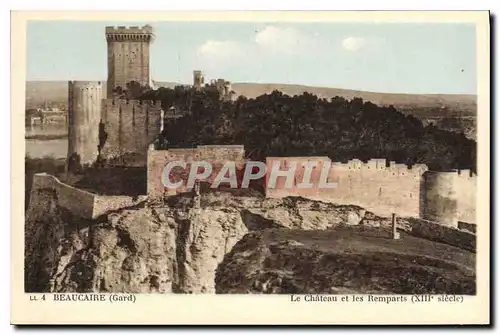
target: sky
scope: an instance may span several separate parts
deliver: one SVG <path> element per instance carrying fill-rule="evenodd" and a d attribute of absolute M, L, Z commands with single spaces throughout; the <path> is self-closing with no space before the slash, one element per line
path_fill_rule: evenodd
<path fill-rule="evenodd" d="M 107 76 L 107 50 L 104 32 L 106 26 L 142 26 L 146 24 L 153 26 L 156 38 L 151 47 L 151 76 L 154 81 L 192 83 L 192 71 L 198 69 L 204 71 L 206 80 L 221 78 L 234 82 L 275 83 L 320 86 L 378 92 L 423 94 L 432 93 L 476 94 L 476 41 L 474 24 L 459 23 L 339 23 L 231 22 L 150 22 L 32 21 L 27 24 L 27 80 L 105 80 Z"/>

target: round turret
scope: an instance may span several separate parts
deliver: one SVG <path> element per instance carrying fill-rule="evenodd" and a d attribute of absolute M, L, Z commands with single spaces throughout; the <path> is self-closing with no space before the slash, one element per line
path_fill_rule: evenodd
<path fill-rule="evenodd" d="M 423 174 L 424 181 L 422 205 L 423 219 L 436 222 L 443 225 L 457 227 L 458 225 L 458 205 L 457 185 L 456 181 L 458 175 L 457 171 L 443 172 L 438 172 L 428 171 Z"/>
<path fill-rule="evenodd" d="M 68 94 L 69 98 L 68 105 L 68 158 L 67 165 L 70 170 L 85 165 L 89 165 L 95 162 L 98 156 L 99 134 L 99 126 L 101 118 L 101 101 L 103 97 L 103 88 L 101 82 L 77 81 L 69 81 L 68 86 Z"/>

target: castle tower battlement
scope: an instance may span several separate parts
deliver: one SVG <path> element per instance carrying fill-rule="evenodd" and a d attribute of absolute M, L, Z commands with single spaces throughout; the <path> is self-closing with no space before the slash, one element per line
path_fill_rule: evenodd
<path fill-rule="evenodd" d="M 149 145 L 154 142 L 162 128 L 162 119 L 163 113 L 160 101 L 144 101 L 119 99 L 115 100 L 106 98 L 103 102 L 103 109 L 102 116 L 106 140 L 103 146 L 102 157 L 109 162 L 115 165 L 141 167 L 146 166 L 146 155 Z"/>
<path fill-rule="evenodd" d="M 142 27 L 134 26 L 129 27 L 123 26 L 114 27 L 112 26 L 108 26 L 105 28 L 106 38 L 108 41 L 111 40 L 137 39 L 143 39 L 150 42 L 154 41 L 154 35 L 152 26 L 147 25 Z"/>
<path fill-rule="evenodd" d="M 99 125 L 101 118 L 101 103 L 103 96 L 103 86 L 101 82 L 85 81 L 68 81 L 68 168 L 72 168 L 77 165 L 89 165 L 96 161 L 98 155 L 99 135 Z"/>
<path fill-rule="evenodd" d="M 107 107 L 118 106 L 125 106 L 126 109 L 128 105 L 140 106 L 145 105 L 152 106 L 156 106 L 161 109 L 161 101 L 157 100 L 137 100 L 115 99 L 104 99 L 102 102 L 103 106 Z"/>
<path fill-rule="evenodd" d="M 115 27 L 105 27 L 105 33 L 107 44 L 108 69 L 107 90 L 107 98 L 113 97 L 113 92 L 117 87 L 126 88 L 127 83 L 134 81 L 139 83 L 142 86 L 147 86 L 151 83 L 150 76 L 150 45 L 154 40 L 153 28 L 147 25 L 143 27 L 127 27 L 123 26 Z"/>

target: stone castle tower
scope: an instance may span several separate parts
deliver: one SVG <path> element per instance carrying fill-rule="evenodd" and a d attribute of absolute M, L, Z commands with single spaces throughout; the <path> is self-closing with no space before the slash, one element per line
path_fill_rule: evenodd
<path fill-rule="evenodd" d="M 72 169 L 84 165 L 90 165 L 96 160 L 98 155 L 99 135 L 99 126 L 101 118 L 101 103 L 103 96 L 102 82 L 82 81 L 68 81 L 68 147 L 67 168 Z"/>
<path fill-rule="evenodd" d="M 142 87 L 150 84 L 150 45 L 154 40 L 153 28 L 148 25 L 141 27 L 106 27 L 105 33 L 107 42 L 108 74 L 107 83 L 107 98 L 113 97 L 113 90 L 117 87 L 125 88 L 128 82 L 135 81 L 141 84 Z"/>
<path fill-rule="evenodd" d="M 161 129 L 161 118 L 162 112 L 160 103 L 154 103 L 131 100 L 123 100 L 119 97 L 114 96 L 113 92 L 116 87 L 126 88 L 128 83 L 133 81 L 137 82 L 142 86 L 151 85 L 150 72 L 150 45 L 154 38 L 152 27 L 147 25 L 141 28 L 137 27 L 105 27 L 105 33 L 108 49 L 108 75 L 107 88 L 102 82 L 80 81 L 69 81 L 68 86 L 68 135 L 69 139 L 67 161 L 68 171 L 93 164 L 97 160 L 99 155 L 106 160 L 123 156 L 129 156 L 138 157 L 137 161 L 123 164 L 137 164 L 145 167 L 145 157 L 149 143 L 153 142 L 156 136 Z"/>
<path fill-rule="evenodd" d="M 194 70 L 193 73 L 193 87 L 198 89 L 203 87 L 205 83 L 204 82 L 204 75 L 202 71 L 198 70 Z"/>

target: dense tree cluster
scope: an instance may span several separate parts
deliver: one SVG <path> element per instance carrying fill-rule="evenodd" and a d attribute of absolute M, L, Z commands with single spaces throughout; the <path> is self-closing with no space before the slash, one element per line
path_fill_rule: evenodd
<path fill-rule="evenodd" d="M 476 170 L 476 142 L 467 138 L 462 134 L 441 130 L 432 125 L 424 127 L 418 119 L 410 115 L 405 115 L 391 106 L 381 107 L 358 98 L 349 101 L 341 97 L 335 97 L 331 99 L 321 99 L 314 95 L 306 93 L 299 96 L 289 96 L 277 91 L 251 99 L 240 96 L 235 102 L 220 101 L 217 90 L 207 87 L 202 90 L 179 86 L 173 89 L 163 88 L 143 94 L 140 99 L 149 100 L 161 100 L 164 110 L 174 108 L 183 112 L 184 117 L 167 120 L 164 135 L 172 146 L 195 146 L 201 144 L 243 144 L 251 159 L 263 159 L 267 156 L 329 156 L 334 162 L 357 158 L 365 161 L 372 158 L 382 158 L 410 165 L 417 164 L 427 164 L 432 170 L 465 169 Z"/>

